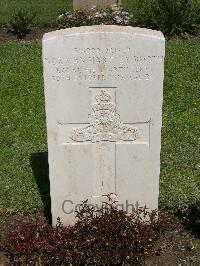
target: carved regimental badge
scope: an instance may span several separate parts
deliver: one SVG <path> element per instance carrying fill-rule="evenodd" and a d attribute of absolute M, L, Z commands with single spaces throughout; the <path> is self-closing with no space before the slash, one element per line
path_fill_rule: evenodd
<path fill-rule="evenodd" d="M 111 100 L 111 95 L 107 91 L 102 89 L 99 94 L 95 97 L 96 103 L 92 105 L 92 109 L 93 113 L 89 114 L 89 118 L 91 119 L 91 123 L 87 126 L 81 129 L 74 129 L 71 136 L 71 139 L 77 142 L 91 141 L 92 142 L 108 141 L 112 142 L 123 141 L 133 141 L 137 139 L 138 135 L 138 129 L 133 127 L 129 125 L 124 124 L 120 121 L 120 117 L 115 111 L 115 104 Z"/>

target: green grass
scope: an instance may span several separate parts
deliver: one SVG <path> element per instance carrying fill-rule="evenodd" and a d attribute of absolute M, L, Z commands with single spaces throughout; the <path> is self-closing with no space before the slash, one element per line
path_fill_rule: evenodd
<path fill-rule="evenodd" d="M 18 9 L 23 8 L 27 8 L 28 5 L 28 9 L 36 12 L 36 17 L 33 22 L 35 25 L 45 27 L 54 25 L 58 14 L 71 8 L 72 6 L 72 0 L 8 0 L 1 0 L 0 3 L 0 26 L 7 26 L 10 18 Z"/>
<path fill-rule="evenodd" d="M 164 95 L 163 121 L 162 142 L 161 173 L 161 187 L 160 204 L 164 206 L 177 207 L 185 203 L 192 203 L 196 201 L 200 201 L 200 171 L 194 168 L 200 161 L 200 80 L 200 44 L 199 40 L 192 40 L 188 41 L 170 42 L 167 46 L 165 72 Z"/>
<path fill-rule="evenodd" d="M 8 212 L 26 211 L 36 207 L 42 210 L 42 202 L 30 164 L 31 154 L 39 152 L 47 151 L 44 108 L 43 84 L 42 73 L 41 48 L 35 44 L 30 45 L 20 44 L 8 44 L 6 45 L 0 45 L 0 62 L 1 60 L 0 71 L 1 75 L 0 82 L 0 100 L 1 104 L 0 133 L 1 138 L 0 157 L 0 208 L 6 208 Z"/>
<path fill-rule="evenodd" d="M 47 175 L 45 168 L 46 163 L 44 157 L 40 157 L 40 153 L 47 152 L 45 120 L 41 52 L 41 47 L 37 44 L 10 43 L 10 44 L 0 45 L 0 71 L 1 75 L 0 80 L 0 104 L 1 108 L 0 129 L 1 142 L 0 151 L 0 212 L 25 212 L 34 209 L 43 210 L 44 196 L 48 194 L 48 188 L 41 188 L 41 183 L 44 186 Z M 200 78 L 199 72 L 200 52 L 200 44 L 198 40 L 189 40 L 187 41 L 171 42 L 167 43 L 166 58 L 163 119 L 162 148 L 160 206 L 167 207 L 177 208 L 186 203 L 194 203 L 200 200 L 200 171 L 195 170 L 195 165 L 200 163 L 199 153 L 200 141 L 199 137 L 200 127 L 200 92 L 199 88 Z M 38 158 L 43 158 L 41 162 L 33 160 Z M 33 174 L 32 166 L 34 165 L 35 169 Z M 40 192 L 37 184 L 40 183 Z"/>

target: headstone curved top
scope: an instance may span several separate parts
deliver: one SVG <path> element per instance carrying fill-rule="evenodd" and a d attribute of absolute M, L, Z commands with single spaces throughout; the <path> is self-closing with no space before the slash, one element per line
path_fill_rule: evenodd
<path fill-rule="evenodd" d="M 111 193 L 123 208 L 129 212 L 136 202 L 141 206 L 145 204 L 151 209 L 156 209 L 158 205 L 160 161 L 162 108 L 164 68 L 165 40 L 162 33 L 153 30 L 129 27 L 111 26 L 92 26 L 59 30 L 45 34 L 43 40 L 43 57 L 48 143 L 53 225 L 58 216 L 64 224 L 73 224 L 75 220 L 75 211 L 82 200 L 88 199 L 91 204 L 98 204 L 105 199 L 105 195 Z"/>

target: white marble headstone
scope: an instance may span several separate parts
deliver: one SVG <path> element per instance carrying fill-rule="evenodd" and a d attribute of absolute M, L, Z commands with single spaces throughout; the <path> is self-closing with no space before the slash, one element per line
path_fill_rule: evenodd
<path fill-rule="evenodd" d="M 73 0 L 73 9 L 79 9 L 84 8 L 88 9 L 93 7 L 94 6 L 100 7 L 100 8 L 109 6 L 113 4 L 117 4 L 119 5 L 121 4 L 121 0 Z"/>
<path fill-rule="evenodd" d="M 48 143 L 53 225 L 58 216 L 64 224 L 73 224 L 75 220 L 75 211 L 81 201 L 87 199 L 93 204 L 100 204 L 101 201 L 105 201 L 105 195 L 111 193 L 126 211 L 131 212 L 132 206 L 137 203 L 141 206 L 146 205 L 152 210 L 158 208 L 160 160 L 161 133 L 164 66 L 165 40 L 161 32 L 138 28 L 114 26 L 94 26 L 60 30 L 45 34 L 43 40 L 43 57 Z"/>

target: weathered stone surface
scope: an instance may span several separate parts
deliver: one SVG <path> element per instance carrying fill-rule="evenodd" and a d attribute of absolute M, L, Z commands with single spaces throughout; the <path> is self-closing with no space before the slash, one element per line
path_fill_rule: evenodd
<path fill-rule="evenodd" d="M 43 40 L 43 56 L 48 142 L 52 208 L 53 224 L 59 216 L 64 224 L 72 224 L 75 220 L 75 206 L 87 198 L 93 205 L 106 200 L 104 195 L 111 193 L 126 210 L 131 211 L 131 204 L 147 205 L 151 209 L 158 208 L 161 132 L 165 41 L 162 33 L 145 29 L 115 26 L 92 26 L 60 30 L 45 34 Z"/>
<path fill-rule="evenodd" d="M 121 0 L 73 0 L 73 9 L 79 9 L 84 8 L 88 9 L 94 7 L 92 6 L 103 7 L 109 6 L 113 4 L 121 4 Z"/>

